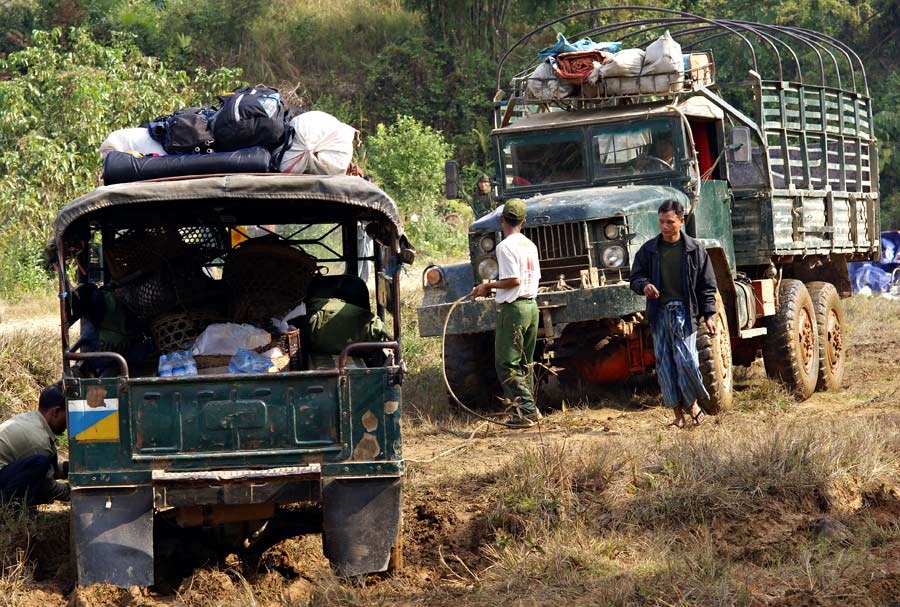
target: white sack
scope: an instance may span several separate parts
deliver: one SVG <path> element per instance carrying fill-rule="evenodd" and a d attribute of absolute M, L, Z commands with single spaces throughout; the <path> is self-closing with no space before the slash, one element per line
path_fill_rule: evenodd
<path fill-rule="evenodd" d="M 667 30 L 665 33 L 647 47 L 642 71 L 641 92 L 645 94 L 667 94 L 680 92 L 683 88 L 685 78 L 684 71 L 684 59 L 680 45 L 671 36 Z"/>
<path fill-rule="evenodd" d="M 557 100 L 567 97 L 573 93 L 574 89 L 574 85 L 559 79 L 553 69 L 552 65 L 547 61 L 543 61 L 528 78 L 526 84 L 526 94 L 527 98 L 543 101 Z"/>
<path fill-rule="evenodd" d="M 104 160 L 111 151 L 118 151 L 128 153 L 136 152 L 142 155 L 147 155 L 156 154 L 161 156 L 165 156 L 166 152 L 162 145 L 150 136 L 149 129 L 145 128 L 127 128 L 115 131 L 108 136 L 100 146 L 100 151 Z"/>
<path fill-rule="evenodd" d="M 644 75 L 640 77 L 640 93 L 645 94 L 671 94 L 683 91 L 685 77 L 683 72 L 673 73 L 649 75 Z"/>
<path fill-rule="evenodd" d="M 680 45 L 671 37 L 670 33 L 667 31 L 647 47 L 643 65 L 642 74 L 668 74 L 684 72 L 684 61 Z"/>
<path fill-rule="evenodd" d="M 596 70 L 598 78 L 635 77 L 640 75 L 644 61 L 645 53 L 642 49 L 636 48 L 626 49 L 614 54 L 611 58 L 606 61 Z M 594 77 L 594 72 L 593 70 L 590 77 Z"/>
<path fill-rule="evenodd" d="M 272 340 L 268 331 L 254 327 L 248 324 L 224 323 L 210 324 L 197 339 L 192 349 L 192 355 L 233 355 L 237 353 L 238 349 L 251 350 L 268 345 Z"/>
<path fill-rule="evenodd" d="M 352 161 L 354 140 L 357 132 L 355 128 L 341 122 L 332 115 L 319 111 L 310 111 L 297 116 L 290 121 L 294 131 L 291 147 L 285 152 L 280 164 L 280 172 L 287 173 L 329 175 L 334 174 L 344 174 Z"/>

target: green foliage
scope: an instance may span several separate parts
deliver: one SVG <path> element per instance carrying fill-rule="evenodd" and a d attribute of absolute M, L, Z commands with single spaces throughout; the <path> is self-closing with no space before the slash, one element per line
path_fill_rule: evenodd
<path fill-rule="evenodd" d="M 451 210 L 444 205 L 441 196 L 444 178 L 444 161 L 451 157 L 453 149 L 444 139 L 442 134 L 410 116 L 398 115 L 395 122 L 389 126 L 378 124 L 375 133 L 366 140 L 367 172 L 371 173 L 382 188 L 395 199 L 404 217 L 409 237 L 417 247 L 427 253 L 442 252 L 446 253 L 463 251 L 465 247 L 465 235 L 451 223 L 443 220 L 443 215 Z"/>
<path fill-rule="evenodd" d="M 192 74 L 167 68 L 160 60 L 143 56 L 126 36 L 116 36 L 109 45 L 99 44 L 83 29 L 70 29 L 65 36 L 59 28 L 50 32 L 35 32 L 31 47 L 11 54 L 0 65 L 0 72 L 9 71 L 9 79 L 0 82 L 0 200 L 0 224 L 6 227 L 0 235 L 0 295 L 7 296 L 37 289 L 48 279 L 38 265 L 41 250 L 51 235 L 52 223 L 62 205 L 95 187 L 101 167 L 98 146 L 111 131 L 135 125 L 179 108 L 209 102 L 216 92 L 233 87 L 240 72 L 225 69 L 208 72 L 201 69 Z"/>

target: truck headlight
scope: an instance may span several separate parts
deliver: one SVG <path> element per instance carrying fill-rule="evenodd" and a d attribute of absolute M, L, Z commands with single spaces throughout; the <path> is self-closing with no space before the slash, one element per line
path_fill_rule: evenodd
<path fill-rule="evenodd" d="M 611 223 L 605 225 L 604 230 L 604 236 L 609 240 L 614 240 L 618 238 L 619 234 L 619 224 Z"/>
<path fill-rule="evenodd" d="M 424 276 L 426 281 L 428 285 L 435 287 L 439 286 L 444 280 L 443 272 L 441 270 L 438 266 L 431 266 L 425 270 Z"/>
<path fill-rule="evenodd" d="M 479 245 L 482 251 L 489 253 L 493 251 L 495 247 L 495 242 L 493 238 L 489 236 L 485 236 L 480 240 Z"/>
<path fill-rule="evenodd" d="M 624 265 L 626 254 L 624 247 L 617 245 L 612 245 L 603 250 L 602 255 L 602 262 L 605 267 L 610 268 L 618 268 Z"/>
<path fill-rule="evenodd" d="M 487 258 L 478 263 L 477 272 L 481 279 L 494 280 L 498 277 L 499 273 L 498 262 L 493 258 Z"/>

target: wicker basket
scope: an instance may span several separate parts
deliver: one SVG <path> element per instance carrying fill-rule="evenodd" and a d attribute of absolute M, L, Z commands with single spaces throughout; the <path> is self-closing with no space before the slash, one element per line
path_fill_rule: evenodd
<path fill-rule="evenodd" d="M 249 241 L 244 243 L 226 258 L 223 270 L 223 280 L 228 287 L 230 295 L 229 308 L 234 322 L 268 321 L 271 317 L 280 317 L 297 305 L 305 298 L 309 284 L 316 270 L 316 259 L 284 242 L 259 242 Z"/>
<path fill-rule="evenodd" d="M 194 310 L 187 312 L 176 312 L 156 317 L 152 323 L 152 330 L 155 343 L 159 352 L 166 353 L 179 349 L 186 349 L 210 324 L 227 321 L 219 313 L 213 310 Z M 197 360 L 198 369 L 201 363 Z"/>

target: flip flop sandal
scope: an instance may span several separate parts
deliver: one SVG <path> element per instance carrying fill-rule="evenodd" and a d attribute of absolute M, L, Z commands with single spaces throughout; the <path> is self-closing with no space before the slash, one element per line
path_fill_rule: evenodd
<path fill-rule="evenodd" d="M 699 411 L 695 414 L 691 415 L 695 426 L 700 426 L 703 422 L 706 416 L 706 415 L 702 408 L 698 407 Z"/>

